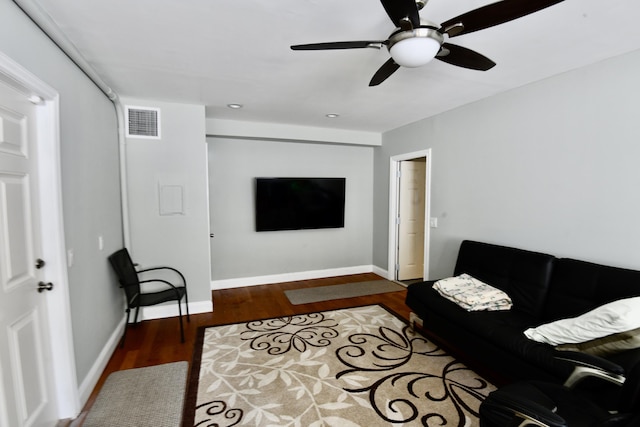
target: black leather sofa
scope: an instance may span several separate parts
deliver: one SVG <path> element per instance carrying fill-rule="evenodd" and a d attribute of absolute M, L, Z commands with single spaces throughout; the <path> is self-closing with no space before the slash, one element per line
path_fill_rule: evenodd
<path fill-rule="evenodd" d="M 558 353 L 553 346 L 529 340 L 523 333 L 526 329 L 559 319 L 577 316 L 611 301 L 640 295 L 640 271 L 612 267 L 566 258 L 557 258 L 552 255 L 486 243 L 466 240 L 461 244 L 453 276 L 465 273 L 506 292 L 514 302 L 510 311 L 491 311 L 469 312 L 439 295 L 432 287 L 434 281 L 413 284 L 408 287 L 406 303 L 421 320 L 425 332 L 473 368 L 499 383 L 528 379 L 562 382 L 571 375 L 574 365 L 557 358 Z M 624 368 L 634 366 L 640 359 L 640 348 L 612 355 L 606 358 Z"/>

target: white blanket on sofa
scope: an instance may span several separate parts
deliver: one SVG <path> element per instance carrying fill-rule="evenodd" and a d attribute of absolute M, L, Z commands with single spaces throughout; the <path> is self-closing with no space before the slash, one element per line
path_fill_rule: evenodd
<path fill-rule="evenodd" d="M 503 291 L 487 284 L 467 274 L 461 275 L 440 280 L 434 283 L 433 287 L 439 294 L 457 304 L 468 311 L 490 311 L 509 310 L 512 306 L 512 299 Z"/>

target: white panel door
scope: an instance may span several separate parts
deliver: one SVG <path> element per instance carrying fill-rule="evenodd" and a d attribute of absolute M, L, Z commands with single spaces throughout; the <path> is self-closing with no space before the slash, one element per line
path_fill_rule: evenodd
<path fill-rule="evenodd" d="M 46 265 L 36 265 L 41 254 L 37 178 L 36 132 L 37 128 L 36 107 L 23 95 L 0 83 L 0 427 L 29 426 L 54 426 L 57 421 L 50 345 L 46 322 L 46 299 L 53 285 L 41 282 Z"/>
<path fill-rule="evenodd" d="M 425 210 L 425 191 L 426 161 L 401 161 L 400 166 L 399 199 L 398 255 L 398 275 L 397 280 L 405 280 L 422 278 L 424 273 Z"/>

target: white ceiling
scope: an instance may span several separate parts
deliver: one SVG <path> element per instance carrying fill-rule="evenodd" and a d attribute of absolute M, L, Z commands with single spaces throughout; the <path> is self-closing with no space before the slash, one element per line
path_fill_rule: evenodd
<path fill-rule="evenodd" d="M 389 58 L 387 48 L 321 51 L 291 51 L 290 44 L 358 40 L 384 40 L 395 29 L 378 0 L 34 0 L 46 11 L 102 78 L 120 96 L 205 105 L 208 117 L 226 119 L 383 132 L 522 85 L 640 48 L 640 0 L 568 0 L 536 13 L 502 25 L 454 38 L 449 42 L 472 49 L 494 60 L 498 65 L 487 72 L 466 70 L 436 60 L 420 68 L 402 68 L 378 87 L 367 87 L 372 75 Z M 494 0 L 431 0 L 421 12 L 421 17 L 438 24 L 460 14 L 487 4 Z M 244 104 L 244 109 L 232 110 L 225 106 L 230 103 Z M 340 113 L 340 118 L 328 119 L 326 113 Z"/>

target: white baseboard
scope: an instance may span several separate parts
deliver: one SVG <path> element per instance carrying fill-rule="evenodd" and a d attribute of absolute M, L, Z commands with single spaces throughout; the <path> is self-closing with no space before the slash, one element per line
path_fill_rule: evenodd
<path fill-rule="evenodd" d="M 112 355 L 119 343 L 124 329 L 126 319 L 124 316 L 109 338 L 106 344 L 103 348 L 98 357 L 85 377 L 79 386 L 78 393 L 82 407 L 85 405 L 108 363 Z"/>
<path fill-rule="evenodd" d="M 372 265 L 356 266 L 322 270 L 307 271 L 261 276 L 228 279 L 216 280 L 211 281 L 211 289 L 213 290 L 233 288 L 287 282 L 301 280 L 307 280 L 327 277 L 356 274 L 373 272 L 383 277 L 386 277 L 386 271 Z"/>
<path fill-rule="evenodd" d="M 140 308 L 139 321 L 173 317 L 178 317 L 178 309 L 176 303 L 171 303 L 169 304 L 165 304 Z M 210 300 L 206 301 L 189 302 L 189 310 L 190 314 L 194 314 L 212 312 L 213 310 L 213 302 Z M 183 316 L 187 313 L 182 306 Z M 130 320 L 133 321 L 133 312 Z"/>
<path fill-rule="evenodd" d="M 376 266 L 373 266 L 373 273 L 374 273 L 389 280 L 393 280 L 395 279 L 391 276 L 389 271 Z"/>

